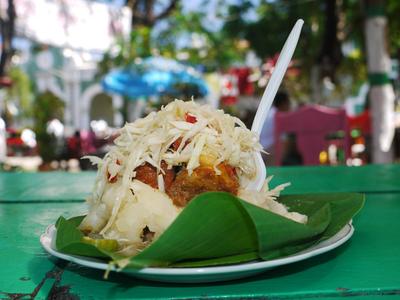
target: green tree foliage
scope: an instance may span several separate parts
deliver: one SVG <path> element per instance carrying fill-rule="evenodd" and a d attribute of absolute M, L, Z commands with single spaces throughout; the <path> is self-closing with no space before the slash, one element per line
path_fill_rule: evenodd
<path fill-rule="evenodd" d="M 222 70 L 244 61 L 245 54 L 250 48 L 263 60 L 270 58 L 280 52 L 289 32 L 297 19 L 301 17 L 305 22 L 299 43 L 294 56 L 295 67 L 300 71 L 300 75 L 286 78 L 284 84 L 293 96 L 309 102 L 316 85 L 322 86 L 325 78 L 329 78 L 335 86 L 333 93 L 334 98 L 343 99 L 350 94 L 356 93 L 360 84 L 366 81 L 367 77 L 365 64 L 364 23 L 366 13 L 363 1 L 353 0 L 322 0 L 318 1 L 298 0 L 286 0 L 264 1 L 242 0 L 231 2 L 217 1 L 216 14 L 222 21 L 222 28 L 214 28 L 206 23 L 209 8 L 205 8 L 210 1 L 205 0 L 200 2 L 198 10 L 184 13 L 181 5 L 177 1 L 162 22 L 162 26 L 151 27 L 145 22 L 135 26 L 129 42 L 120 42 L 117 46 L 118 51 L 108 52 L 101 65 L 102 75 L 113 66 L 122 66 L 130 62 L 136 57 L 142 57 L 157 53 L 167 57 L 182 59 L 193 65 L 202 65 L 206 71 Z M 400 10 L 400 2 L 396 0 L 386 0 L 386 11 L 389 22 L 389 34 L 388 38 L 390 51 L 393 56 L 399 56 L 400 38 L 399 29 L 400 21 L 398 17 Z M 325 101 L 321 98 L 313 101 Z M 156 23 L 151 21 L 152 26 Z"/>
<path fill-rule="evenodd" d="M 150 56 L 151 52 L 151 39 L 150 41 L 151 28 L 147 26 L 141 25 L 143 26 L 138 26 L 131 32 L 128 41 L 121 37 L 119 38 L 113 48 L 106 52 L 103 57 L 98 66 L 97 78 L 99 78 L 109 72 L 112 68 L 125 66 L 132 62 L 135 58 L 140 57 L 142 58 Z"/>
<path fill-rule="evenodd" d="M 180 54 L 185 54 L 187 62 L 194 65 L 202 65 L 209 71 L 226 68 L 232 65 L 233 62 L 242 60 L 247 46 L 240 37 L 234 37 L 230 36 L 224 31 L 217 31 L 208 29 L 203 22 L 205 18 L 206 13 L 201 11 L 184 13 L 180 10 L 176 10 L 166 21 L 165 28 L 159 32 L 156 39 L 154 39 L 154 44 L 161 54 L 168 57 L 175 57 Z M 177 48 L 177 41 L 183 41 L 181 46 Z"/>
<path fill-rule="evenodd" d="M 265 59 L 279 53 L 293 25 L 298 18 L 302 18 L 305 22 L 299 42 L 294 57 L 297 66 L 300 70 L 300 76 L 294 80 L 288 77 L 285 81 L 286 86 L 291 92 L 307 101 L 306 96 L 312 94 L 311 87 L 312 75 L 311 71 L 319 69 L 317 77 L 318 81 L 322 81 L 325 76 L 329 77 L 332 82 L 336 84 L 334 93 L 337 98 L 342 98 L 357 89 L 360 83 L 366 80 L 363 24 L 365 13 L 360 1 L 352 0 L 297 1 L 281 0 L 256 3 L 244 0 L 232 5 L 228 9 L 229 17 L 225 23 L 223 29 L 231 38 L 241 37 L 249 41 L 251 49 L 255 51 L 260 58 Z M 257 15 L 256 20 L 246 20 L 246 14 L 253 9 Z M 346 53 L 342 53 L 342 47 L 345 43 L 350 50 Z M 395 10 L 394 6 L 391 10 Z"/>
<path fill-rule="evenodd" d="M 301 72 L 300 77 L 291 82 L 290 78 L 284 82 L 291 87 L 296 83 L 298 88 L 292 89 L 294 93 L 302 91 L 303 96 L 311 93 L 311 71 L 317 67 L 321 69 L 319 73 L 319 81 L 326 75 L 336 84 L 334 94 L 339 98 L 343 98 L 347 95 L 355 93 L 361 83 L 366 81 L 364 26 L 364 22 L 366 15 L 366 8 L 363 1 L 353 0 L 331 0 L 315 1 L 291 0 L 263 1 L 259 2 L 244 0 L 229 6 L 226 21 L 222 29 L 232 38 L 243 38 L 249 41 L 251 47 L 262 60 L 279 52 L 296 19 L 303 18 L 305 22 L 300 39 L 294 57 Z M 400 21 L 398 17 L 400 12 L 400 0 L 385 0 L 385 10 L 388 20 L 388 44 L 392 57 L 400 58 L 400 30 Z M 248 20 L 245 15 L 250 11 L 256 12 L 257 20 Z M 327 62 L 329 65 L 328 72 L 323 72 Z M 331 43 L 336 39 L 337 43 Z"/>
<path fill-rule="evenodd" d="M 33 105 L 34 130 L 36 134 L 36 137 L 38 145 L 39 154 L 42 158 L 44 162 L 50 162 L 56 158 L 57 154 L 57 141 L 55 136 L 48 133 L 47 128 L 48 122 L 54 119 L 63 120 L 64 110 L 64 102 L 51 92 L 47 91 L 37 95 Z"/>
<path fill-rule="evenodd" d="M 320 25 L 323 19 L 321 12 L 321 5 L 322 1 L 308 1 L 306 2 L 281 0 L 270 3 L 268 2 L 263 2 L 257 6 L 254 6 L 251 1 L 243 1 L 236 5 L 233 5 L 228 8 L 228 17 L 222 29 L 231 37 L 234 38 L 238 36 L 244 38 L 250 42 L 250 46 L 256 53 L 261 58 L 271 57 L 280 51 L 286 39 L 288 34 L 299 16 L 304 19 L 305 23 L 296 53 L 296 57 L 309 57 L 312 50 L 315 53 L 321 41 L 321 30 Z M 247 21 L 245 17 L 249 10 L 255 10 L 257 14 L 257 20 L 253 21 Z"/>
<path fill-rule="evenodd" d="M 386 13 L 389 21 L 388 24 L 389 30 L 388 28 L 389 33 L 388 38 L 389 38 L 389 42 L 391 54 L 399 58 L 400 58 L 400 52 L 399 54 L 400 44 L 400 17 L 399 19 L 400 11 L 400 1 L 394 0 L 387 0 L 386 9 Z"/>
<path fill-rule="evenodd" d="M 103 59 L 99 65 L 99 77 L 105 74 L 113 67 L 120 67 L 128 64 L 138 57 L 145 57 L 155 54 L 160 54 L 166 57 L 176 58 L 178 54 L 183 54 L 187 56 L 186 62 L 193 65 L 202 65 L 208 70 L 214 70 L 228 68 L 233 62 L 242 60 L 247 47 L 240 37 L 236 38 L 231 37 L 224 31 L 217 31 L 208 29 L 204 23 L 206 12 L 201 9 L 195 12 L 183 13 L 181 5 L 176 1 L 170 1 L 175 3 L 172 9 L 164 8 L 168 15 L 164 17 L 161 28 L 154 29 L 155 22 L 150 22 L 144 21 L 141 23 L 136 20 L 133 24 L 132 30 L 129 41 L 125 40 L 121 38 L 113 48 L 105 54 Z M 156 20 L 158 23 L 161 19 Z"/>
<path fill-rule="evenodd" d="M 17 106 L 19 110 L 16 119 L 19 121 L 23 121 L 32 116 L 32 104 L 33 96 L 31 82 L 27 73 L 24 72 L 21 68 L 17 67 L 13 67 L 9 69 L 8 74 L 13 84 L 6 90 L 5 99 L 5 103 L 13 102 Z M 16 121 L 13 116 L 6 111 L 6 116 L 7 122 L 12 123 L 12 121 Z"/>
<path fill-rule="evenodd" d="M 98 78 L 109 72 L 114 67 L 118 67 L 125 66 L 132 62 L 134 58 L 141 57 L 141 58 L 151 56 L 152 43 L 151 36 L 152 28 L 160 21 L 166 18 L 177 9 L 179 0 L 169 0 L 157 15 L 155 12 L 156 7 L 160 6 L 161 1 L 149 0 L 126 0 L 125 5 L 130 8 L 132 13 L 131 26 L 131 32 L 128 40 L 120 37 L 115 46 L 107 52 L 105 54 L 101 62 L 99 63 L 97 76 Z"/>

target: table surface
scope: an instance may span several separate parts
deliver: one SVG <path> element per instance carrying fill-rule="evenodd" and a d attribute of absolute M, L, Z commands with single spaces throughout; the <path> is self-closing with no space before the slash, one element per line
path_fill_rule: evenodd
<path fill-rule="evenodd" d="M 83 200 L 90 191 L 96 173 L 0 173 L 0 263 L 0 299 L 59 299 L 111 299 L 133 298 L 138 299 L 239 298 L 298 299 L 324 298 L 329 299 L 351 296 L 351 299 L 375 299 L 379 296 L 400 297 L 400 244 L 399 240 L 400 218 L 400 165 L 372 165 L 363 167 L 301 167 L 269 168 L 267 174 L 275 176 L 271 185 L 289 181 L 293 185 L 286 190 L 285 194 L 325 192 L 362 192 L 366 194 L 366 204 L 354 220 L 355 234 L 346 244 L 330 252 L 307 260 L 277 268 L 256 276 L 234 281 L 206 284 L 181 284 L 161 283 L 139 280 L 124 274 L 111 273 L 109 280 L 104 280 L 102 271 L 90 269 L 50 257 L 41 247 L 39 241 L 40 234 L 61 215 L 70 216 L 81 214 L 86 210 Z"/>

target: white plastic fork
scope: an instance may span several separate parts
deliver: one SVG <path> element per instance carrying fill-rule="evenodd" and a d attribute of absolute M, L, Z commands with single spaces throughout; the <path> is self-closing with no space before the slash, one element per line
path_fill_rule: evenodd
<path fill-rule="evenodd" d="M 300 18 L 294 26 L 283 47 L 273 72 L 267 85 L 257 110 L 252 126 L 251 130 L 259 136 L 260 136 L 262 128 L 272 104 L 292 57 L 298 41 L 304 21 Z M 255 156 L 257 171 L 255 179 L 248 183 L 247 189 L 256 190 L 260 191 L 264 183 L 267 174 L 265 166 L 260 152 L 256 152 Z"/>

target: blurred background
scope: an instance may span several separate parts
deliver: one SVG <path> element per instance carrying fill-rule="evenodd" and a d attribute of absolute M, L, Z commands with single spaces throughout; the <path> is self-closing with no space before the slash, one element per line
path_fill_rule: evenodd
<path fill-rule="evenodd" d="M 284 43 L 296 20 L 301 17 L 305 22 L 298 46 L 262 132 L 260 140 L 269 155 L 265 155 L 266 165 L 343 165 L 358 166 L 370 163 L 398 163 L 400 159 L 400 113 L 399 90 L 400 28 L 400 0 L 278 0 L 262 1 L 180 0 L 102 0 L 0 0 L 1 53 L 0 62 L 0 165 L 1 171 L 37 171 L 62 170 L 75 171 L 91 169 L 87 162 L 78 158 L 86 154 L 104 155 L 112 143 L 118 128 L 159 108 L 176 98 L 206 103 L 238 117 L 249 127 Z"/>

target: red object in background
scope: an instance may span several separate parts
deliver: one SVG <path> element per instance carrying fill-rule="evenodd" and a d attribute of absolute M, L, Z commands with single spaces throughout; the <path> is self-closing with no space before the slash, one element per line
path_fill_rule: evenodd
<path fill-rule="evenodd" d="M 273 57 L 268 58 L 262 66 L 263 73 L 268 75 L 268 78 L 272 73 L 274 69 L 279 58 L 280 53 L 276 53 Z M 298 61 L 294 60 L 291 60 L 285 74 L 285 76 L 291 77 L 295 77 L 300 75 L 300 70 L 298 66 Z"/>
<path fill-rule="evenodd" d="M 239 93 L 237 83 L 238 85 L 238 80 L 235 74 L 224 74 L 221 79 L 221 96 L 220 101 L 222 104 L 227 106 L 236 104 Z"/>
<path fill-rule="evenodd" d="M 320 165 L 319 155 L 325 148 L 326 135 L 339 131 L 345 132 L 343 143 L 346 160 L 350 155 L 350 139 L 348 121 L 345 110 L 341 109 L 335 109 L 318 105 L 306 105 L 293 112 L 277 112 L 275 116 L 275 128 L 274 137 L 275 143 L 274 147 L 275 165 L 281 165 L 283 151 L 282 134 L 291 133 L 296 135 L 297 143 L 297 148 L 302 157 L 304 165 Z"/>
<path fill-rule="evenodd" d="M 18 131 L 12 128 L 8 128 L 6 129 L 7 133 L 7 137 L 6 142 L 7 146 L 19 146 L 24 145 L 24 142 L 22 140 Z"/>
<path fill-rule="evenodd" d="M 7 139 L 7 145 L 10 146 L 19 146 L 24 145 L 24 143 L 20 137 L 12 137 Z"/>
<path fill-rule="evenodd" d="M 10 77 L 4 76 L 2 77 L 0 77 L 0 87 L 11 87 L 13 82 L 12 81 Z"/>
<path fill-rule="evenodd" d="M 230 106 L 236 104 L 237 102 L 237 97 L 232 96 L 228 96 L 226 97 L 221 97 L 221 103 L 226 106 Z"/>
<path fill-rule="evenodd" d="M 14 155 L 23 156 L 30 156 L 38 154 L 36 152 L 37 148 L 28 146 L 22 139 L 21 137 L 21 133 L 20 131 L 13 128 L 7 128 L 6 131 L 6 140 L 7 152 L 7 156 L 16 156 Z"/>
<path fill-rule="evenodd" d="M 68 158 L 80 158 L 81 156 L 81 140 L 80 136 L 76 135 L 73 135 L 67 139 L 67 144 L 69 156 Z"/>
<path fill-rule="evenodd" d="M 371 118 L 369 110 L 365 110 L 363 113 L 357 116 L 353 117 L 348 117 L 348 119 L 350 130 L 355 129 L 359 129 L 362 133 L 364 135 L 369 135 L 371 132 Z"/>
<path fill-rule="evenodd" d="M 96 140 L 96 136 L 94 132 L 95 131 L 89 130 L 90 131 L 84 130 L 80 130 L 81 148 L 81 154 L 83 155 L 92 154 L 96 153 L 96 146 L 95 148 Z"/>
<path fill-rule="evenodd" d="M 251 69 L 247 67 L 242 67 L 244 68 L 235 68 L 231 69 L 229 73 L 235 75 L 237 78 L 237 85 L 239 92 L 240 95 L 252 95 L 254 92 L 254 88 L 253 84 L 249 81 L 249 77 L 251 74 Z"/>

